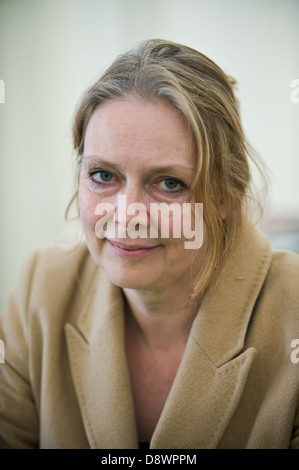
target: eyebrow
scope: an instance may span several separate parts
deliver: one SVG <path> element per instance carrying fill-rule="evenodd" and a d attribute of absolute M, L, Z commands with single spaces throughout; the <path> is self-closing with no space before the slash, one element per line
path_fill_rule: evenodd
<path fill-rule="evenodd" d="M 148 172 L 153 173 L 163 173 L 174 172 L 180 170 L 184 170 L 190 172 L 195 172 L 196 168 L 190 167 L 184 165 L 178 164 L 173 165 L 157 166 L 150 166 L 147 168 Z M 82 156 L 82 161 L 86 160 L 91 163 L 97 166 L 103 166 L 121 172 L 119 165 L 112 162 L 108 160 L 103 159 L 92 156 Z"/>

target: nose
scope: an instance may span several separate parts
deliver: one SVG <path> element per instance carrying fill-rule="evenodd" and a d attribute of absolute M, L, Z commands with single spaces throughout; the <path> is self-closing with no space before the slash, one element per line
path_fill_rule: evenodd
<path fill-rule="evenodd" d="M 123 228 L 127 229 L 134 226 L 138 229 L 142 228 L 147 229 L 150 223 L 149 208 L 149 202 L 141 187 L 135 182 L 127 183 L 122 192 L 118 194 L 115 209 L 115 221 Z"/>

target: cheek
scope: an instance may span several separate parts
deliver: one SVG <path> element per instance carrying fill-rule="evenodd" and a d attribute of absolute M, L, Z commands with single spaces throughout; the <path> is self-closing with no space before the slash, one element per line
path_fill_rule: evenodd
<path fill-rule="evenodd" d="M 80 217 L 82 221 L 84 227 L 94 227 L 98 219 L 98 216 L 96 216 L 95 212 L 98 202 L 98 198 L 94 197 L 96 196 L 83 187 L 79 187 L 78 196 L 79 209 Z"/>
<path fill-rule="evenodd" d="M 189 241 L 194 239 L 194 237 L 187 239 L 183 237 L 179 238 L 169 238 L 168 242 L 166 243 L 167 247 L 167 266 L 172 266 L 174 270 L 183 270 L 190 268 L 196 273 L 201 269 L 205 259 L 208 244 L 206 227 L 203 221 L 202 229 L 203 233 L 202 238 L 203 238 L 202 243 L 199 248 L 195 248 L 196 243 L 191 242 L 191 249 Z"/>
<path fill-rule="evenodd" d="M 191 264 L 193 260 L 195 255 L 194 250 L 190 250 L 185 248 L 184 244 L 184 240 L 180 239 L 181 240 L 175 239 L 171 239 L 169 244 L 168 255 L 168 263 L 172 265 L 174 270 L 175 268 L 181 269 L 183 266 L 187 266 Z"/>
<path fill-rule="evenodd" d="M 157 203 L 154 203 L 154 208 L 151 207 L 149 217 L 151 229 L 150 233 L 155 234 L 167 243 L 167 239 L 169 239 L 169 243 L 174 244 L 179 244 L 184 236 L 184 232 L 183 228 L 184 220 L 183 214 L 180 206 L 177 206 L 175 210 L 170 210 L 168 205 L 161 205 L 157 209 Z M 155 236 L 150 236 L 153 238 Z"/>
<path fill-rule="evenodd" d="M 189 239 L 195 238 L 195 233 L 202 232 L 203 224 L 203 219 L 202 204 L 195 205 L 195 202 L 179 204 L 177 202 L 169 205 L 165 204 L 161 204 L 158 209 L 153 210 L 154 217 L 152 218 L 154 226 L 158 222 L 159 230 L 163 239 L 165 233 L 169 234 L 169 238 L 176 239 L 176 238 Z M 156 213 L 156 212 L 158 212 L 158 219 Z"/>

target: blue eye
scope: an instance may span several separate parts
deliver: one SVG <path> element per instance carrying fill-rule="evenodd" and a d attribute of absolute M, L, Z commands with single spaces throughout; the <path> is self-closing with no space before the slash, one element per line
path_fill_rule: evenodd
<path fill-rule="evenodd" d="M 110 182 L 113 178 L 113 176 L 109 171 L 99 170 L 95 170 L 90 172 L 90 176 L 92 180 L 98 183 L 106 183 Z"/>
<path fill-rule="evenodd" d="M 184 184 L 175 179 L 171 178 L 167 178 L 163 180 L 158 184 L 164 189 L 164 190 L 174 192 L 178 191 L 184 188 L 185 186 Z"/>

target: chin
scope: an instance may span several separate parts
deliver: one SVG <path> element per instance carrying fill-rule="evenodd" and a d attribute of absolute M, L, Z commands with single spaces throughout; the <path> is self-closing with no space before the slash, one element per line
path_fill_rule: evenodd
<path fill-rule="evenodd" d="M 159 261 L 157 267 L 157 260 L 148 257 L 138 260 L 131 260 L 120 258 L 116 255 L 110 252 L 110 249 L 106 243 L 101 247 L 103 248 L 100 253 L 95 251 L 95 256 L 93 256 L 97 264 L 101 267 L 113 284 L 114 284 L 121 288 L 135 289 L 154 290 L 159 284 L 164 271 L 163 267 L 159 266 Z"/>
<path fill-rule="evenodd" d="M 142 275 L 135 266 L 133 273 L 129 273 L 111 272 L 103 266 L 102 267 L 113 284 L 114 284 L 121 288 L 135 289 L 148 290 L 153 290 L 156 283 L 157 285 L 157 280 L 153 278 L 153 276 Z"/>

